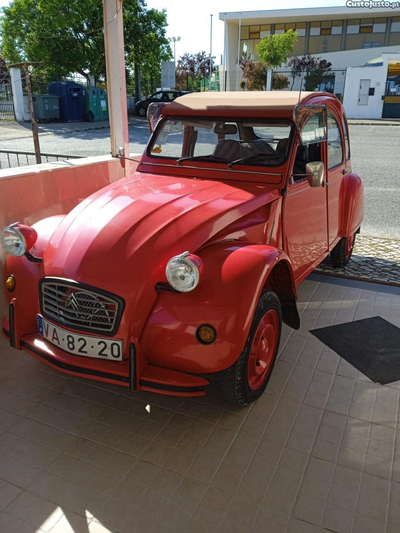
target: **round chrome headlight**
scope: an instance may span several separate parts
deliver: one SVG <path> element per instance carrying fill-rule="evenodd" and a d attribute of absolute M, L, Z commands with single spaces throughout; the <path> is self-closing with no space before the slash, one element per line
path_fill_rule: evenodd
<path fill-rule="evenodd" d="M 166 267 L 166 276 L 169 283 L 174 289 L 180 292 L 189 292 L 196 288 L 200 280 L 202 268 L 202 263 L 200 258 L 187 252 L 170 259 Z"/>
<path fill-rule="evenodd" d="M 3 230 L 1 238 L 3 246 L 8 253 L 17 257 L 20 257 L 24 255 L 27 249 L 26 239 L 18 228 L 12 225 L 7 227 Z"/>

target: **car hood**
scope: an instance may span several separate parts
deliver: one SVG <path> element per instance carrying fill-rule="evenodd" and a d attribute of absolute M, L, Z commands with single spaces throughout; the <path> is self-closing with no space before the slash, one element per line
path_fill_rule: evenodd
<path fill-rule="evenodd" d="M 229 232 L 229 227 L 239 223 L 241 219 L 250 220 L 247 224 L 258 223 L 261 217 L 251 216 L 279 195 L 276 188 L 254 184 L 235 186 L 218 181 L 136 173 L 118 181 L 97 192 L 81 203 L 64 218 L 51 237 L 43 256 L 45 275 L 75 280 L 124 296 L 135 288 L 136 293 L 143 291 L 145 287 L 165 280 L 165 265 L 170 258 L 185 251 L 195 252 L 210 241 L 223 240 Z"/>

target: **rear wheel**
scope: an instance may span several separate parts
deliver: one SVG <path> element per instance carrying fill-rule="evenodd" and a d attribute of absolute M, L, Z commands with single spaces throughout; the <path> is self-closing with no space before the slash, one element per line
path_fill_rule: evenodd
<path fill-rule="evenodd" d="M 356 233 L 350 237 L 345 237 L 340 240 L 331 252 L 331 260 L 334 267 L 338 268 L 342 268 L 346 266 L 351 258 L 355 242 Z"/>
<path fill-rule="evenodd" d="M 138 111 L 138 115 L 142 117 L 145 117 L 146 115 L 146 109 L 143 107 L 139 107 Z"/>
<path fill-rule="evenodd" d="M 278 351 L 282 326 L 282 316 L 280 303 L 276 294 L 271 291 L 263 291 L 259 300 L 247 340 L 244 348 L 236 363 L 223 372 L 220 379 L 221 389 L 225 397 L 230 403 L 240 406 L 244 406 L 258 399 L 265 390 L 273 370 Z"/>

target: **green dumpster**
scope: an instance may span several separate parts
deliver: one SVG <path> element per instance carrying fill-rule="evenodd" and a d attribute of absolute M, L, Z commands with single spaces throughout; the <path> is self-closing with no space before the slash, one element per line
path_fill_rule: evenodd
<path fill-rule="evenodd" d="M 48 121 L 53 120 L 61 118 L 60 117 L 59 103 L 60 97 L 56 95 L 41 94 L 37 94 L 32 96 L 35 118 L 40 121 Z"/>
<path fill-rule="evenodd" d="M 99 87 L 86 87 L 84 91 L 85 119 L 90 122 L 102 120 L 108 120 L 109 116 L 108 112 L 107 99 L 107 95 L 105 90 Z"/>

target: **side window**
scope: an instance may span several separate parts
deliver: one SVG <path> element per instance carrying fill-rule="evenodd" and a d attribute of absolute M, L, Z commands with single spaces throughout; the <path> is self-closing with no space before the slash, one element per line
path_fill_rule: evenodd
<path fill-rule="evenodd" d="M 343 163 L 343 148 L 342 139 L 339 126 L 334 116 L 328 113 L 328 141 L 327 139 L 328 147 L 328 168 L 331 169 Z"/>
<path fill-rule="evenodd" d="M 154 93 L 151 97 L 152 100 L 161 100 L 163 95 L 164 94 L 160 92 L 158 93 Z"/>
<path fill-rule="evenodd" d="M 344 116 L 343 118 L 343 128 L 345 141 L 346 149 L 346 159 L 349 160 L 350 160 L 350 145 L 349 136 L 348 125 L 346 120 Z"/>

